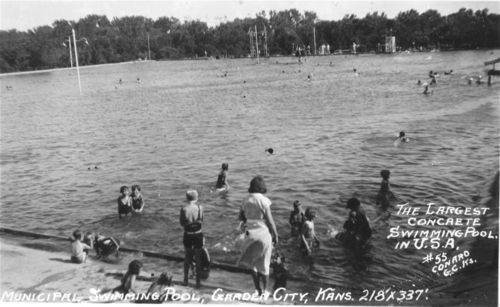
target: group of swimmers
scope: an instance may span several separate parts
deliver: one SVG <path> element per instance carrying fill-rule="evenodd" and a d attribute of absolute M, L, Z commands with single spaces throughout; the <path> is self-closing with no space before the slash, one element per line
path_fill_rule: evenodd
<path fill-rule="evenodd" d="M 208 253 L 205 247 L 205 239 L 202 230 L 202 224 L 204 215 L 203 208 L 198 202 L 198 191 L 189 189 L 186 193 L 187 202 L 181 209 L 179 223 L 184 229 L 183 244 L 185 248 L 184 269 L 184 278 L 183 285 L 188 285 L 188 272 L 193 269 L 196 279 L 196 288 L 201 287 L 201 279 L 207 277 L 210 261 Z M 365 246 L 372 233 L 369 221 L 358 198 L 352 198 L 347 201 L 346 207 L 349 211 L 347 219 L 343 225 L 343 230 L 336 234 L 335 238 L 341 241 L 347 246 L 355 249 L 359 249 Z M 303 212 L 300 200 L 295 200 L 289 218 L 289 222 L 291 229 L 291 236 L 299 239 L 299 246 L 304 255 L 312 255 L 312 250 L 320 247 L 320 242 L 315 232 L 314 221 L 317 215 L 314 209 L 308 208 Z M 99 234 L 87 233 L 84 237 L 80 230 L 76 230 L 71 238 L 72 246 L 72 252 L 71 261 L 75 263 L 84 263 L 90 250 L 95 249 L 97 257 L 107 257 L 112 254 L 118 255 L 119 241 Z M 132 194 L 127 186 L 123 186 L 119 189 L 121 194 L 117 201 L 119 217 L 135 212 L 141 212 L 144 208 L 144 201 L 141 194 L 141 188 L 137 185 L 131 186 Z M 142 264 L 137 259 L 130 263 L 128 271 L 122 279 L 120 286 L 113 290 L 122 293 L 133 292 L 135 277 L 139 274 Z M 382 170 L 380 174 L 382 178 L 381 185 L 375 203 L 385 209 L 388 207 L 393 196 L 389 182 L 390 170 Z M 216 189 L 226 189 L 230 187 L 227 181 L 229 163 L 223 163 L 217 178 Z M 156 286 L 167 284 L 159 281 L 161 278 L 156 281 Z M 400 137 L 404 142 L 404 131 Z M 168 284 L 172 283 L 170 278 Z"/>
<path fill-rule="evenodd" d="M 142 213 L 145 204 L 141 193 L 141 189 L 139 185 L 132 185 L 131 189 L 127 186 L 122 186 L 120 189 L 120 195 L 117 200 L 118 206 L 118 214 L 120 219 L 124 214 L 125 216 L 131 213 Z"/>

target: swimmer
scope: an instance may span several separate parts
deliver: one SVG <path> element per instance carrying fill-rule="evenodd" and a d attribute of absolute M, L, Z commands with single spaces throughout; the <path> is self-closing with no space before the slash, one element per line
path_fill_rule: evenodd
<path fill-rule="evenodd" d="M 482 77 L 483 76 L 479 75 L 477 80 L 476 81 L 477 86 L 478 85 L 482 84 Z"/>
<path fill-rule="evenodd" d="M 123 215 L 129 215 L 127 214 L 131 212 L 131 204 L 130 189 L 126 186 L 122 186 L 120 189 L 120 195 L 117 200 L 118 206 L 118 210 L 119 218 L 121 218 L 123 213 Z"/>
<path fill-rule="evenodd" d="M 427 83 L 426 82 L 423 86 L 425 87 L 424 90 L 423 94 L 428 95 L 429 93 L 429 87 Z"/>
<path fill-rule="evenodd" d="M 473 78 L 471 77 L 469 78 L 468 79 L 468 85 L 471 85 L 473 80 Z"/>
<path fill-rule="evenodd" d="M 450 72 L 444 72 L 445 75 L 451 75 L 453 72 L 453 70 L 448 71 Z"/>
<path fill-rule="evenodd" d="M 430 85 L 436 85 L 437 83 L 435 76 L 432 76 L 430 83 Z"/>
<path fill-rule="evenodd" d="M 272 155 L 274 152 L 273 148 L 269 148 L 264 151 L 267 152 Z"/>
<path fill-rule="evenodd" d="M 417 85 L 421 85 L 421 80 L 418 80 L 417 83 Z"/>
<path fill-rule="evenodd" d="M 368 240 L 371 237 L 372 231 L 367 218 L 364 211 L 361 206 L 359 200 L 355 198 L 352 198 L 348 200 L 346 208 L 350 210 L 349 211 L 348 218 L 344 224 L 344 231 L 338 234 L 336 238 L 342 241 L 346 244 L 353 247 L 358 248 L 364 245 Z"/>
<path fill-rule="evenodd" d="M 399 134 L 399 136 L 394 142 L 394 146 L 396 147 L 400 145 L 402 143 L 406 143 L 410 142 L 410 140 L 409 138 L 405 136 L 405 132 L 403 131 L 402 130 Z"/>
<path fill-rule="evenodd" d="M 144 207 L 144 201 L 142 197 L 140 185 L 134 185 L 130 188 L 132 189 L 131 202 L 132 206 L 131 207 L 133 213 L 140 213 L 143 211 Z"/>
<path fill-rule="evenodd" d="M 302 210 L 300 201 L 296 200 L 293 203 L 293 211 L 291 211 L 289 219 L 289 223 L 291 227 L 291 235 L 292 237 L 296 237 L 300 235 L 302 226 L 305 220 L 304 212 Z"/>
<path fill-rule="evenodd" d="M 389 176 L 390 178 L 390 171 L 388 170 L 381 170 L 380 175 L 383 179 L 381 183 L 380 189 L 377 196 L 376 201 L 376 205 L 381 205 L 383 209 L 386 209 L 389 205 L 390 204 L 389 199 L 393 197 L 392 191 L 390 189 Z"/>
<path fill-rule="evenodd" d="M 218 176 L 215 188 L 218 189 L 227 189 L 229 186 L 227 182 L 228 163 L 222 163 L 221 168 L 221 170 Z"/>
<path fill-rule="evenodd" d="M 316 217 L 316 212 L 310 208 L 307 208 L 304 215 L 305 216 L 305 220 L 301 228 L 301 244 L 300 249 L 307 255 L 311 255 L 311 251 L 312 247 L 320 247 L 320 242 L 315 234 L 314 227 L 314 220 Z"/>
<path fill-rule="evenodd" d="M 120 78 L 118 82 L 120 84 L 124 83 L 123 82 L 121 78 Z"/>
<path fill-rule="evenodd" d="M 139 84 L 141 84 L 141 79 L 138 77 L 137 76 L 136 82 Z"/>

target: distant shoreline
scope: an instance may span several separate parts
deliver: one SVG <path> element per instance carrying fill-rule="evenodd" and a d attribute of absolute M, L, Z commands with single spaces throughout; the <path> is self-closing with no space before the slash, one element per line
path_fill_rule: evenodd
<path fill-rule="evenodd" d="M 0 74 L 0 78 L 4 76 L 9 76 L 24 75 L 31 74 L 44 73 L 57 71 L 72 70 L 76 70 L 76 67 L 64 67 L 62 68 L 56 68 L 40 70 L 23 71 L 19 72 L 1 73 Z M 142 63 L 153 62 L 155 61 L 143 60 L 141 61 L 131 61 L 115 63 L 97 64 L 91 65 L 79 66 L 80 69 L 92 68 L 97 67 L 111 65 L 133 64 Z"/>
<path fill-rule="evenodd" d="M 498 50 L 498 48 L 488 48 L 484 49 L 468 49 L 436 50 L 414 51 L 408 51 L 408 50 L 393 52 L 395 53 L 360 52 L 355 54 L 351 53 L 336 53 L 312 55 L 306 56 L 307 57 L 341 56 L 379 55 L 383 55 L 387 56 L 410 53 L 417 53 L 415 54 L 424 53 L 448 52 L 461 51 L 491 51 Z M 197 58 L 167 59 L 147 60 L 140 60 L 113 63 L 97 64 L 81 66 L 78 68 L 82 69 L 98 67 L 110 65 L 116 65 L 131 64 L 155 62 L 176 61 L 208 60 L 222 60 L 253 59 L 249 57 L 231 58 L 222 58 L 218 59 L 211 57 L 199 57 Z M 77 69 L 74 67 L 62 67 L 60 68 L 55 68 L 39 70 L 22 71 L 5 73 L 0 73 L 0 78 L 6 76 L 12 76 L 34 74 Z M 291 57 L 296 59 L 296 55 L 272 55 L 267 57 L 260 57 L 260 59 L 281 58 Z"/>

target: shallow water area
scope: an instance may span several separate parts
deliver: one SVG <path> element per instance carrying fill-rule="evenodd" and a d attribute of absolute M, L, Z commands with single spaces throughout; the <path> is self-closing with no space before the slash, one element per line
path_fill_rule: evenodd
<path fill-rule="evenodd" d="M 97 231 L 117 237 L 128 246 L 172 254 L 183 255 L 182 231 L 177 218 L 187 188 L 194 187 L 200 191 L 200 203 L 205 206 L 205 234 L 213 259 L 234 264 L 239 256 L 233 241 L 239 207 L 252 177 L 259 174 L 264 176 L 283 247 L 287 253 L 292 274 L 306 280 L 364 288 L 417 283 L 428 287 L 436 277 L 421 265 L 422 252 L 394 250 L 394 244 L 386 239 L 389 227 L 405 223 L 390 207 L 391 217 L 373 223 L 373 237 L 366 253 L 358 258 L 326 235 L 330 227 L 341 228 L 346 216 L 345 201 L 353 195 L 360 199 L 370 219 L 375 220 L 380 213 L 374 204 L 381 179 L 378 172 L 385 168 L 391 170 L 391 187 L 401 200 L 421 206 L 431 201 L 446 205 L 477 206 L 499 166 L 498 108 L 500 80 L 494 77 L 492 85 L 468 85 L 466 78 L 472 75 L 485 75 L 483 62 L 499 56 L 500 50 L 409 54 L 311 57 L 302 65 L 290 57 L 263 59 L 258 66 L 252 59 L 204 61 L 142 62 L 81 68 L 82 95 L 78 94 L 76 71 L 62 70 L 36 74 L 1 76 L 0 142 L 1 226 L 59 235 L 70 235 L 75 228 Z M 304 261 L 289 233 L 288 216 L 295 199 L 317 210 L 316 231 L 323 243 L 310 264 Z M 120 185 L 141 185 L 146 205 L 145 213 L 118 219 L 116 205 Z M 222 162 L 229 163 L 228 179 L 231 189 L 225 194 L 210 193 Z M 425 81 L 430 70 L 443 72 L 452 69 L 455 74 L 439 76 L 432 95 L 423 95 L 417 80 Z M 395 148 L 393 142 L 399 131 L 405 131 L 411 141 Z M 273 156 L 264 151 L 270 147 L 274 149 Z M 13 90 L 3 90 L 9 84 Z"/>

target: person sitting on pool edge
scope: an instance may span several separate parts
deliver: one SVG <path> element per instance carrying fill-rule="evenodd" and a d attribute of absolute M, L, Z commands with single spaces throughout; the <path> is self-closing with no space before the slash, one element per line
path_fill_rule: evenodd
<path fill-rule="evenodd" d="M 87 258 L 89 250 L 91 250 L 93 246 L 90 246 L 82 242 L 83 238 L 83 234 L 80 230 L 76 230 L 73 232 L 73 236 L 74 237 L 70 238 L 72 242 L 72 249 L 71 262 L 80 264 L 85 262 Z"/>
<path fill-rule="evenodd" d="M 215 188 L 218 189 L 228 188 L 229 186 L 227 182 L 228 163 L 222 163 L 221 170 L 218 176 L 217 182 Z"/>

